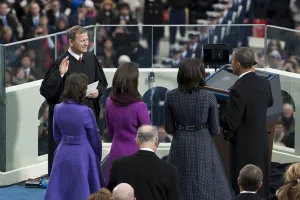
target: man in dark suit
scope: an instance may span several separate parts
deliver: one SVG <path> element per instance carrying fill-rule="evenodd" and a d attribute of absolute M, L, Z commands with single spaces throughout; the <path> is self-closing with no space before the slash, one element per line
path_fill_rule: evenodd
<path fill-rule="evenodd" d="M 155 153 L 158 147 L 158 133 L 155 127 L 149 125 L 145 125 L 138 128 L 136 141 L 140 150 L 136 154 L 118 159 L 113 163 L 110 175 L 110 181 L 107 188 L 112 191 L 119 183 L 128 183 L 134 188 L 136 200 L 149 200 L 179 200 L 179 176 L 175 167 L 157 157 Z"/>
<path fill-rule="evenodd" d="M 232 132 L 232 136 L 230 140 L 231 152 L 230 151 L 231 159 L 231 179 L 235 192 L 240 193 L 236 181 L 238 177 L 238 172 L 247 164 L 253 164 L 257 166 L 262 170 L 264 175 L 263 182 L 264 184 L 258 193 L 261 197 L 266 198 L 269 196 L 269 173 L 270 169 L 269 150 L 269 146 L 267 132 L 267 109 L 273 105 L 273 101 L 270 84 L 267 79 L 260 76 L 253 72 L 255 61 L 254 53 L 250 48 L 240 47 L 232 54 L 232 64 L 233 72 L 240 77 L 230 90 L 226 114 L 221 115 L 220 123 L 224 130 Z"/>
<path fill-rule="evenodd" d="M 17 39 L 19 35 L 19 31 L 17 29 L 18 25 L 18 21 L 14 14 L 8 10 L 8 3 L 5 1 L 0 1 L 0 30 L 4 29 L 3 28 L 3 27 L 8 26 L 12 29 L 13 33 L 13 36 Z"/>
<path fill-rule="evenodd" d="M 70 27 L 71 26 L 77 26 L 75 25 L 85 26 L 94 25 L 95 23 L 95 19 L 92 17 L 85 16 L 87 15 L 87 8 L 84 4 L 80 4 L 77 8 L 77 14 L 75 15 L 70 15 L 69 20 Z"/>
<path fill-rule="evenodd" d="M 263 200 L 257 193 L 257 192 L 261 187 L 263 183 L 262 182 L 263 176 L 262 172 L 260 168 L 254 165 L 249 164 L 242 168 L 240 172 L 238 180 L 237 179 L 240 190 L 240 194 L 236 196 L 233 200 Z"/>
<path fill-rule="evenodd" d="M 25 16 L 23 16 L 22 21 L 21 20 L 22 26 L 24 31 L 23 36 L 24 39 L 28 39 L 28 38 L 32 37 L 32 33 L 36 27 L 37 28 L 39 25 L 40 17 L 44 15 L 41 13 L 41 9 L 39 4 L 37 3 L 39 2 L 32 2 L 30 5 L 30 12 Z"/>

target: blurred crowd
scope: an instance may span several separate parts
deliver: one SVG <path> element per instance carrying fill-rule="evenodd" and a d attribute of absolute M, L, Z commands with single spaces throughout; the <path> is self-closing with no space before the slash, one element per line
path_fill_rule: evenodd
<path fill-rule="evenodd" d="M 252 28 L 240 28 L 227 26 L 231 24 L 256 23 L 255 19 L 261 19 L 262 23 L 270 24 L 290 28 L 300 29 L 298 17 L 298 0 L 289 0 L 283 4 L 276 0 L 271 1 L 267 3 L 254 0 L 250 2 L 245 0 L 210 0 L 205 2 L 193 0 L 189 1 L 169 0 L 73 0 L 66 1 L 56 0 L 12 0 L 6 1 L 0 0 L 0 44 L 6 44 L 5 50 L 6 78 L 6 86 L 16 85 L 36 80 L 42 79 L 45 73 L 51 66 L 52 61 L 68 49 L 68 42 L 64 32 L 55 37 L 46 35 L 62 32 L 74 25 L 86 26 L 99 24 L 96 30 L 92 27 L 88 28 L 90 41 L 89 46 L 89 51 L 94 52 L 104 68 L 114 68 L 124 61 L 132 61 L 138 64 L 140 68 L 159 67 L 176 67 L 183 58 L 202 58 L 202 45 L 206 43 L 228 43 L 232 49 L 241 46 L 251 46 L 247 38 L 254 35 Z M 256 50 L 258 63 L 257 67 L 264 67 L 266 58 L 267 67 L 298 73 L 299 69 L 300 39 L 299 33 L 276 29 L 268 31 L 268 39 L 267 56 L 264 49 Z M 225 27 L 188 27 L 182 26 L 177 28 L 177 24 L 182 25 L 187 24 L 210 25 L 219 24 Z M 22 43 L 8 44 L 30 38 L 39 38 L 39 39 Z M 138 27 L 137 24 L 155 25 L 158 27 Z M 168 29 L 159 26 L 165 24 L 174 25 Z M 261 10 L 266 10 L 262 15 Z"/>
<path fill-rule="evenodd" d="M 8 45 L 14 42 L 26 39 L 36 38 L 40 39 L 21 43 L 16 43 L 5 48 L 6 80 L 6 86 L 16 85 L 35 80 L 42 79 L 46 71 L 49 69 L 54 58 L 62 54 L 68 47 L 68 42 L 64 33 L 60 34 L 56 37 L 47 36 L 47 35 L 64 31 L 70 27 L 76 25 L 86 26 L 98 24 L 105 25 L 117 25 L 114 27 L 110 26 L 102 26 L 98 28 L 95 36 L 94 28 L 88 29 L 90 38 L 89 51 L 94 51 L 104 67 L 112 68 L 118 66 L 119 61 L 126 61 L 130 60 L 136 62 L 142 67 L 151 67 L 151 54 L 148 48 L 139 44 L 140 36 L 138 26 L 132 27 L 116 26 L 119 25 L 136 25 L 138 17 L 141 13 L 138 8 L 140 4 L 133 6 L 133 1 L 129 4 L 125 1 L 117 3 L 111 0 L 106 0 L 97 2 L 89 0 L 83 1 L 73 1 L 45 0 L 43 1 L 16 1 L 12 2 L 0 1 L 0 38 L 0 43 Z M 96 38 L 96 44 L 94 44 L 94 35 Z"/>
<path fill-rule="evenodd" d="M 279 120 L 276 122 L 274 130 L 274 144 L 282 146 L 285 146 L 290 148 L 294 148 L 295 146 L 295 125 L 294 110 L 293 105 L 289 104 L 290 103 L 285 103 L 283 106 L 283 113 Z"/>

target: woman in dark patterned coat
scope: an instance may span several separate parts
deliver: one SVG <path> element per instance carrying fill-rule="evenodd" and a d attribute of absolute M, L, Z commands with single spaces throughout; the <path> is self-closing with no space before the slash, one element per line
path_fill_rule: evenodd
<path fill-rule="evenodd" d="M 219 135 L 220 131 L 217 102 L 214 94 L 204 89 L 205 81 L 205 72 L 204 65 L 200 59 L 184 59 L 179 65 L 179 69 L 177 77 L 178 88 L 172 90 L 167 93 L 165 101 L 165 128 L 168 133 L 173 135 L 168 161 L 178 169 L 180 178 L 180 200 L 223 200 L 233 198 L 232 189 L 228 181 L 225 170 L 216 146 L 213 140 L 213 136 Z"/>

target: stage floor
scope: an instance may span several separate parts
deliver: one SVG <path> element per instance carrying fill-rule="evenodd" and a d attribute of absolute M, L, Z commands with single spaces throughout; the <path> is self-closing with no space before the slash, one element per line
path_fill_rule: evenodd
<path fill-rule="evenodd" d="M 3 188 L 0 188 L 0 199 L 3 200 L 7 199 L 12 200 L 43 200 L 45 195 L 46 189 L 36 188 L 26 188 L 23 186 L 14 185 L 14 186 L 7 187 Z"/>

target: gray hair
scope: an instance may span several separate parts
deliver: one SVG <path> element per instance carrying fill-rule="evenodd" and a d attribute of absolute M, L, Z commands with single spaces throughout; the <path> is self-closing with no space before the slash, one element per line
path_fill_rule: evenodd
<path fill-rule="evenodd" d="M 255 57 L 254 52 L 250 49 L 252 48 L 244 47 L 239 47 L 241 48 L 237 48 L 234 52 L 235 59 L 240 63 L 243 68 L 248 69 L 254 66 L 255 62 Z"/>
<path fill-rule="evenodd" d="M 240 185 L 244 190 L 249 191 L 256 191 L 261 183 L 263 178 L 263 174 L 260 168 L 254 165 L 250 164 L 248 164 L 242 168 L 239 174 L 240 181 Z"/>
<path fill-rule="evenodd" d="M 74 26 L 68 29 L 66 33 L 68 42 L 71 38 L 71 40 L 75 40 L 76 38 L 76 34 L 82 34 L 87 33 L 87 30 L 81 26 L 77 25 L 75 26 Z"/>
<path fill-rule="evenodd" d="M 137 131 L 137 140 L 139 144 L 145 143 L 148 142 L 155 141 L 155 138 L 158 137 L 158 132 L 156 127 L 149 125 L 143 125 L 139 127 Z"/>
<path fill-rule="evenodd" d="M 112 197 L 113 195 L 113 200 L 130 200 L 134 198 L 134 190 L 131 185 L 130 185 L 126 183 L 120 183 L 120 184 L 116 186 L 113 190 Z"/>

